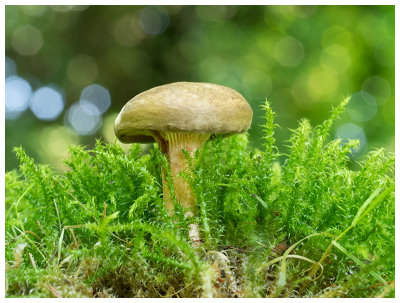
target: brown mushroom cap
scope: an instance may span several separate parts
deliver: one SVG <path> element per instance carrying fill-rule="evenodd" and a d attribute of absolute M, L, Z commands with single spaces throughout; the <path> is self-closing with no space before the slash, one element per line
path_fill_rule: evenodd
<path fill-rule="evenodd" d="M 123 143 L 142 142 L 153 142 L 153 131 L 160 132 L 177 132 L 219 134 L 228 135 L 247 131 L 251 124 L 253 113 L 250 106 L 240 93 L 228 87 L 209 83 L 178 82 L 156 87 L 139 94 L 132 99 L 123 107 L 114 124 L 114 130 L 117 137 Z"/>

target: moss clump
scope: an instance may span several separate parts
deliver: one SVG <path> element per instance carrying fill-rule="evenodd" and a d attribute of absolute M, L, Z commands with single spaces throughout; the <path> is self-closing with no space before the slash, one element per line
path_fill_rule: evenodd
<path fill-rule="evenodd" d="M 139 145 L 134 145 L 127 154 L 117 145 L 98 142 L 92 151 L 76 145 L 70 148 L 70 156 L 65 162 L 69 168 L 63 175 L 56 174 L 49 166 L 37 164 L 20 148 L 14 149 L 21 163 L 19 170 L 6 172 L 6 289 L 8 297 L 202 297 L 349 297 L 394 296 L 394 157 L 380 149 L 371 151 L 356 169 L 350 169 L 348 156 L 358 143 L 354 141 L 328 140 L 330 128 L 346 106 L 347 99 L 333 110 L 331 117 L 314 129 L 307 120 L 302 120 L 289 139 L 289 153 L 281 156 L 274 144 L 274 115 L 267 101 L 264 107 L 266 116 L 263 151 L 249 149 L 246 134 L 210 141 L 189 163 L 194 173 L 185 176 L 196 194 L 198 213 L 196 218 L 185 219 L 183 211 L 177 203 L 175 215 L 170 217 L 162 206 L 161 165 L 168 169 L 165 159 L 156 147 L 148 154 L 142 153 Z M 200 226 L 203 243 L 199 252 L 193 249 L 187 236 L 189 225 L 195 222 Z"/>

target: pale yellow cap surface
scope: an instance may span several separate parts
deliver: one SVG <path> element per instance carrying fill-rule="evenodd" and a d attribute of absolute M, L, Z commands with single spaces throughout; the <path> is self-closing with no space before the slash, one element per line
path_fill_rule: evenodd
<path fill-rule="evenodd" d="M 163 132 L 169 131 L 174 132 L 203 133 L 228 135 L 247 131 L 251 124 L 253 113 L 250 106 L 240 93 L 228 87 L 207 83 L 183 82 L 178 82 L 156 87 L 139 94 L 129 101 L 122 109 L 114 123 L 114 130 L 117 137 L 123 143 L 140 142 L 153 142 L 152 131 Z"/>

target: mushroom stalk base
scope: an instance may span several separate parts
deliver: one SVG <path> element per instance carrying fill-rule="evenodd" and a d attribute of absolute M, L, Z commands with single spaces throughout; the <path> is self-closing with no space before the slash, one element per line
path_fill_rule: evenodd
<path fill-rule="evenodd" d="M 186 133 L 172 132 L 159 132 L 154 134 L 154 136 L 163 154 L 166 155 L 170 168 L 175 197 L 177 202 L 181 204 L 186 211 L 185 216 L 192 217 L 196 214 L 196 200 L 195 195 L 191 186 L 184 177 L 179 175 L 182 171 L 191 174 L 188 164 L 187 158 L 182 150 L 186 151 L 191 158 L 196 151 L 196 150 L 202 148 L 211 135 L 209 134 Z M 162 169 L 163 194 L 164 200 L 164 205 L 171 215 L 174 213 L 174 201 L 172 197 L 169 184 L 166 178 L 166 174 L 165 169 Z M 189 234 L 193 244 L 193 246 L 198 247 L 200 243 L 200 237 L 197 224 L 191 224 Z"/>

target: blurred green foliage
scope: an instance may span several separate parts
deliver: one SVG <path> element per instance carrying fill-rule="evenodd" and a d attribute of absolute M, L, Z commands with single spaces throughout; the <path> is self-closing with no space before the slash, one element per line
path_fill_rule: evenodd
<path fill-rule="evenodd" d="M 277 115 L 276 121 L 282 128 L 276 130 L 277 144 L 284 152 L 289 136 L 288 128 L 294 128 L 302 117 L 308 118 L 314 126 L 326 119 L 332 106 L 342 97 L 348 94 L 357 94 L 341 121 L 333 125 L 337 136 L 361 139 L 360 157 L 371 147 L 383 147 L 394 152 L 394 6 L 129 6 L 6 6 L 5 34 L 6 57 L 15 63 L 17 75 L 29 81 L 33 91 L 45 85 L 54 84 L 63 92 L 65 104 L 64 112 L 54 121 L 40 121 L 28 108 L 17 119 L 6 119 L 6 171 L 16 167 L 17 161 L 11 151 L 14 146 L 23 146 L 29 154 L 61 170 L 68 144 L 75 143 L 93 146 L 95 138 L 102 137 L 107 141 L 114 142 L 112 126 L 114 118 L 124 104 L 135 95 L 152 87 L 176 81 L 195 81 L 216 83 L 236 89 L 248 100 L 255 112 L 249 139 L 252 146 L 261 146 L 262 105 L 267 97 Z M 102 125 L 94 135 L 82 136 L 64 126 L 69 106 L 79 100 L 82 89 L 96 82 L 109 90 L 112 105 L 102 117 Z"/>

